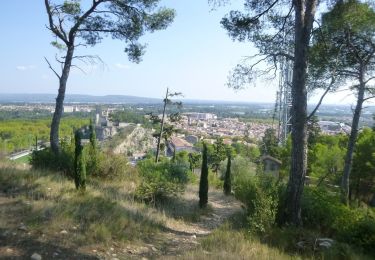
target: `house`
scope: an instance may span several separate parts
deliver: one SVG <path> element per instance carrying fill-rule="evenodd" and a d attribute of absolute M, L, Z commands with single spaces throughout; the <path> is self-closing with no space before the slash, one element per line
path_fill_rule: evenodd
<path fill-rule="evenodd" d="M 189 135 L 185 137 L 185 140 L 192 144 L 196 144 L 199 140 L 199 138 L 197 136 L 193 135 Z"/>
<path fill-rule="evenodd" d="M 189 152 L 194 151 L 194 148 L 192 144 L 181 138 L 173 136 L 170 141 L 168 147 L 169 149 L 172 153 L 173 155 L 173 151 L 177 152 L 182 151 L 187 151 Z"/>
<path fill-rule="evenodd" d="M 279 160 L 273 157 L 268 155 L 265 155 L 261 157 L 261 161 L 263 164 L 264 173 L 267 174 L 274 176 L 275 178 L 279 178 L 280 169 L 282 164 L 283 163 Z"/>

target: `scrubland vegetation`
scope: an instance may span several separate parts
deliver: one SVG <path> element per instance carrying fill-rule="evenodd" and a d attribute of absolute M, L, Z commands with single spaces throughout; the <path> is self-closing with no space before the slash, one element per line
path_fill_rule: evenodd
<path fill-rule="evenodd" d="M 83 150 L 87 171 L 86 190 L 76 189 L 73 180 L 76 173 L 74 165 L 74 140 L 63 142 L 60 156 L 56 157 L 49 149 L 33 153 L 31 160 L 32 169 L 17 169 L 16 165 L 2 164 L 0 176 L 1 192 L 11 203 L 1 205 L 1 211 L 5 217 L 1 219 L 1 228 L 7 232 L 17 231 L 16 238 L 3 237 L 10 248 L 15 248 L 13 239 L 24 239 L 25 232 L 17 230 L 21 224 L 27 226 L 28 238 L 43 242 L 49 241 L 50 250 L 54 251 L 56 243 L 67 249 L 66 256 L 81 254 L 85 256 L 107 257 L 114 254 L 121 258 L 136 257 L 162 257 L 189 259 L 216 259 L 220 256 L 230 259 L 258 258 L 263 259 L 305 258 L 370 259 L 375 253 L 375 211 L 366 204 L 369 193 L 363 189 L 355 192 L 351 207 L 340 203 L 340 194 L 334 186 L 339 180 L 332 169 L 331 160 L 324 164 L 326 154 L 319 151 L 326 149 L 337 149 L 335 156 L 344 156 L 340 149 L 345 149 L 346 139 L 342 136 L 326 136 L 319 134 L 311 145 L 311 175 L 318 179 L 305 188 L 302 200 L 302 211 L 303 227 L 280 227 L 278 221 L 286 186 L 283 174 L 277 179 L 264 173 L 253 157 L 254 151 L 250 154 L 236 143 L 231 148 L 226 144 L 224 152 L 231 152 L 233 158 L 230 165 L 231 188 L 237 203 L 233 201 L 233 195 L 224 195 L 224 181 L 228 165 L 226 158 L 220 162 L 216 174 L 215 155 L 220 141 L 208 149 L 208 206 L 199 208 L 198 203 L 198 189 L 199 175 L 190 169 L 199 168 L 201 161 L 192 167 L 190 158 L 186 152 L 176 153 L 172 159 L 161 157 L 160 162 L 155 164 L 152 156 L 138 163 L 136 167 L 130 166 L 124 157 L 94 149 L 92 143 L 86 144 Z M 281 159 L 290 146 L 279 147 L 265 137 L 260 145 L 265 145 Z M 359 143 L 368 149 L 374 148 L 366 143 L 374 139 L 368 137 L 375 134 L 370 128 L 361 133 Z M 356 160 L 354 168 L 369 167 L 369 163 Z M 332 244 L 326 247 L 318 242 L 323 238 L 332 239 Z M 223 204 L 235 209 L 227 214 L 219 209 Z M 37 250 L 30 245 L 31 249 L 24 245 L 26 251 Z M 362 170 L 361 180 L 365 181 L 366 176 Z M 358 150 L 354 158 L 364 154 Z M 9 212 L 9 205 L 18 205 Z M 239 200 L 243 206 L 235 208 Z M 353 179 L 359 178 L 353 173 Z M 337 160 L 338 168 L 341 161 Z"/>
<path fill-rule="evenodd" d="M 145 32 L 165 29 L 174 20 L 175 10 L 165 8 L 157 9 L 158 1 L 129 1 L 129 6 L 120 1 L 98 0 L 84 13 L 79 1 L 65 1 L 61 6 L 45 0 L 50 30 L 58 39 L 51 44 L 62 52 L 66 51 L 60 74 L 46 61 L 59 80 L 59 90 L 50 135 L 51 148 L 33 152 L 30 161 L 30 169 L 4 162 L 0 165 L 0 226 L 1 236 L 0 255 L 7 257 L 79 259 L 155 258 L 200 259 L 373 259 L 375 255 L 375 129 L 358 127 L 364 103 L 375 95 L 372 85 L 375 60 L 374 34 L 375 30 L 375 13 L 372 5 L 356 0 L 327 2 L 327 11 L 321 18 L 321 27 L 315 28 L 316 12 L 324 1 L 245 1 L 245 12 L 233 11 L 220 22 L 234 40 L 253 42 L 259 51 L 253 64 L 239 64 L 232 73 L 227 84 L 236 89 L 253 82 L 257 75 L 266 75 L 277 70 L 279 64 L 295 63 L 287 74 L 293 74 L 293 80 L 284 83 L 290 87 L 292 105 L 287 104 L 291 117 L 291 132 L 287 140 L 279 141 L 275 129 L 268 129 L 260 143 L 238 136 L 231 145 L 225 144 L 223 138 L 217 137 L 213 144 L 198 141 L 196 153 L 173 151 L 173 158 L 163 157 L 168 141 L 177 131 L 172 123 L 180 119 L 179 115 L 166 110 L 168 105 L 182 105 L 169 99 L 182 93 L 166 93 L 162 117 L 150 114 L 149 121 L 139 115 L 125 112 L 112 115 L 115 120 L 124 120 L 156 126 L 154 135 L 157 139 L 156 156 L 150 150 L 147 158 L 131 166 L 124 156 L 113 154 L 111 150 L 115 144 L 111 143 L 103 150 L 99 149 L 92 124 L 88 144 L 82 144 L 80 127 L 88 122 L 71 118 L 61 121 L 65 92 L 72 60 L 83 56 L 73 56 L 76 46 L 85 45 L 95 46 L 105 36 L 126 41 L 130 61 L 140 62 L 144 47 L 137 42 Z M 357 101 L 350 134 L 330 136 L 321 134 L 314 113 L 307 115 L 307 88 L 334 91 L 346 84 L 356 95 Z M 50 123 L 45 119 L 34 120 L 26 121 L 10 120 L 0 126 L 0 144 L 10 151 L 28 147 L 35 136 L 45 141 Z M 279 166 L 277 174 L 268 173 L 261 155 L 265 155 Z M 225 1 L 209 1 L 220 5 Z M 125 130 L 118 138 L 128 135 Z M 258 70 L 258 64 L 267 65 Z M 75 46 L 75 40 L 83 41 Z"/>

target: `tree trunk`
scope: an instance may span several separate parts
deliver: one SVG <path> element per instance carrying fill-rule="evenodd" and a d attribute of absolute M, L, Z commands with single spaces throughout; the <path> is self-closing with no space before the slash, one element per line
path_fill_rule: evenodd
<path fill-rule="evenodd" d="M 155 161 L 157 164 L 159 160 L 160 150 L 160 145 L 163 133 L 164 127 L 165 113 L 168 100 L 168 89 L 167 87 L 166 97 L 165 95 L 164 104 L 162 118 L 161 123 L 161 127 L 159 136 L 157 142 L 157 147 Z M 167 148 L 168 147 L 164 148 L 167 149 Z"/>
<path fill-rule="evenodd" d="M 308 60 L 308 52 L 313 20 L 315 15 L 317 0 L 298 1 L 294 1 L 295 9 L 295 32 L 294 63 L 292 85 L 292 106 L 291 110 L 292 120 L 292 131 L 291 135 L 292 139 L 291 166 L 290 174 L 286 193 L 285 210 L 283 217 L 282 222 L 298 226 L 302 224 L 301 215 L 301 196 L 303 191 L 307 165 L 307 94 L 306 83 Z"/>
<path fill-rule="evenodd" d="M 58 154 L 60 150 L 59 139 L 59 128 L 60 122 L 63 112 L 63 103 L 64 101 L 67 82 L 69 75 L 72 61 L 74 52 L 74 46 L 72 45 L 68 47 L 66 54 L 64 65 L 61 76 L 59 79 L 59 85 L 58 94 L 56 100 L 55 110 L 53 116 L 50 133 L 50 142 L 52 151 L 56 154 Z"/>
<path fill-rule="evenodd" d="M 349 196 L 350 176 L 352 165 L 354 148 L 358 133 L 358 127 L 364 100 L 365 88 L 365 84 L 363 80 L 363 73 L 361 70 L 360 74 L 358 94 L 356 107 L 354 111 L 353 119 L 347 149 L 343 174 L 341 185 L 342 197 L 342 202 L 348 205 L 349 201 Z"/>

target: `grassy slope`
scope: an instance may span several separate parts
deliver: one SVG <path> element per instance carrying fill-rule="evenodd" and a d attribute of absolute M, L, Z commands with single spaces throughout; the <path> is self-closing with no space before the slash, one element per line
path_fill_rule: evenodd
<path fill-rule="evenodd" d="M 134 191 L 139 181 L 133 171 L 129 171 L 124 178 L 105 182 L 94 180 L 89 181 L 87 193 L 81 194 L 76 191 L 72 182 L 56 173 L 17 169 L 13 167 L 0 166 L 0 255 L 30 257 L 33 252 L 37 252 L 47 259 L 54 255 L 61 259 L 92 259 L 116 257 L 122 259 L 147 257 L 165 259 L 167 254 L 170 259 L 279 259 L 302 258 L 298 253 L 286 253 L 277 246 L 271 247 L 255 239 L 250 238 L 246 232 L 230 224 L 226 224 L 209 235 L 197 238 L 197 243 L 187 247 L 180 243 L 184 243 L 185 237 L 180 238 L 172 251 L 166 248 L 174 237 L 178 238 L 169 227 L 178 225 L 193 226 L 198 219 L 208 211 L 198 211 L 195 200 L 181 200 L 180 206 L 178 200 L 155 207 L 138 202 L 134 198 Z M 241 223 L 241 216 L 232 223 Z M 26 224 L 26 230 L 22 229 L 22 223 Z"/>

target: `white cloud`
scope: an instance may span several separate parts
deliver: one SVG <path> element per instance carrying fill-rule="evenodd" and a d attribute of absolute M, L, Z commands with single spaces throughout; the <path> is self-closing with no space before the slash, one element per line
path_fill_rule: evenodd
<path fill-rule="evenodd" d="M 31 70 L 37 68 L 33 65 L 20 65 L 16 66 L 16 69 L 20 71 L 22 71 Z"/>
<path fill-rule="evenodd" d="M 130 66 L 126 64 L 118 63 L 116 63 L 115 66 L 116 68 L 126 70 L 126 69 L 130 69 Z"/>

